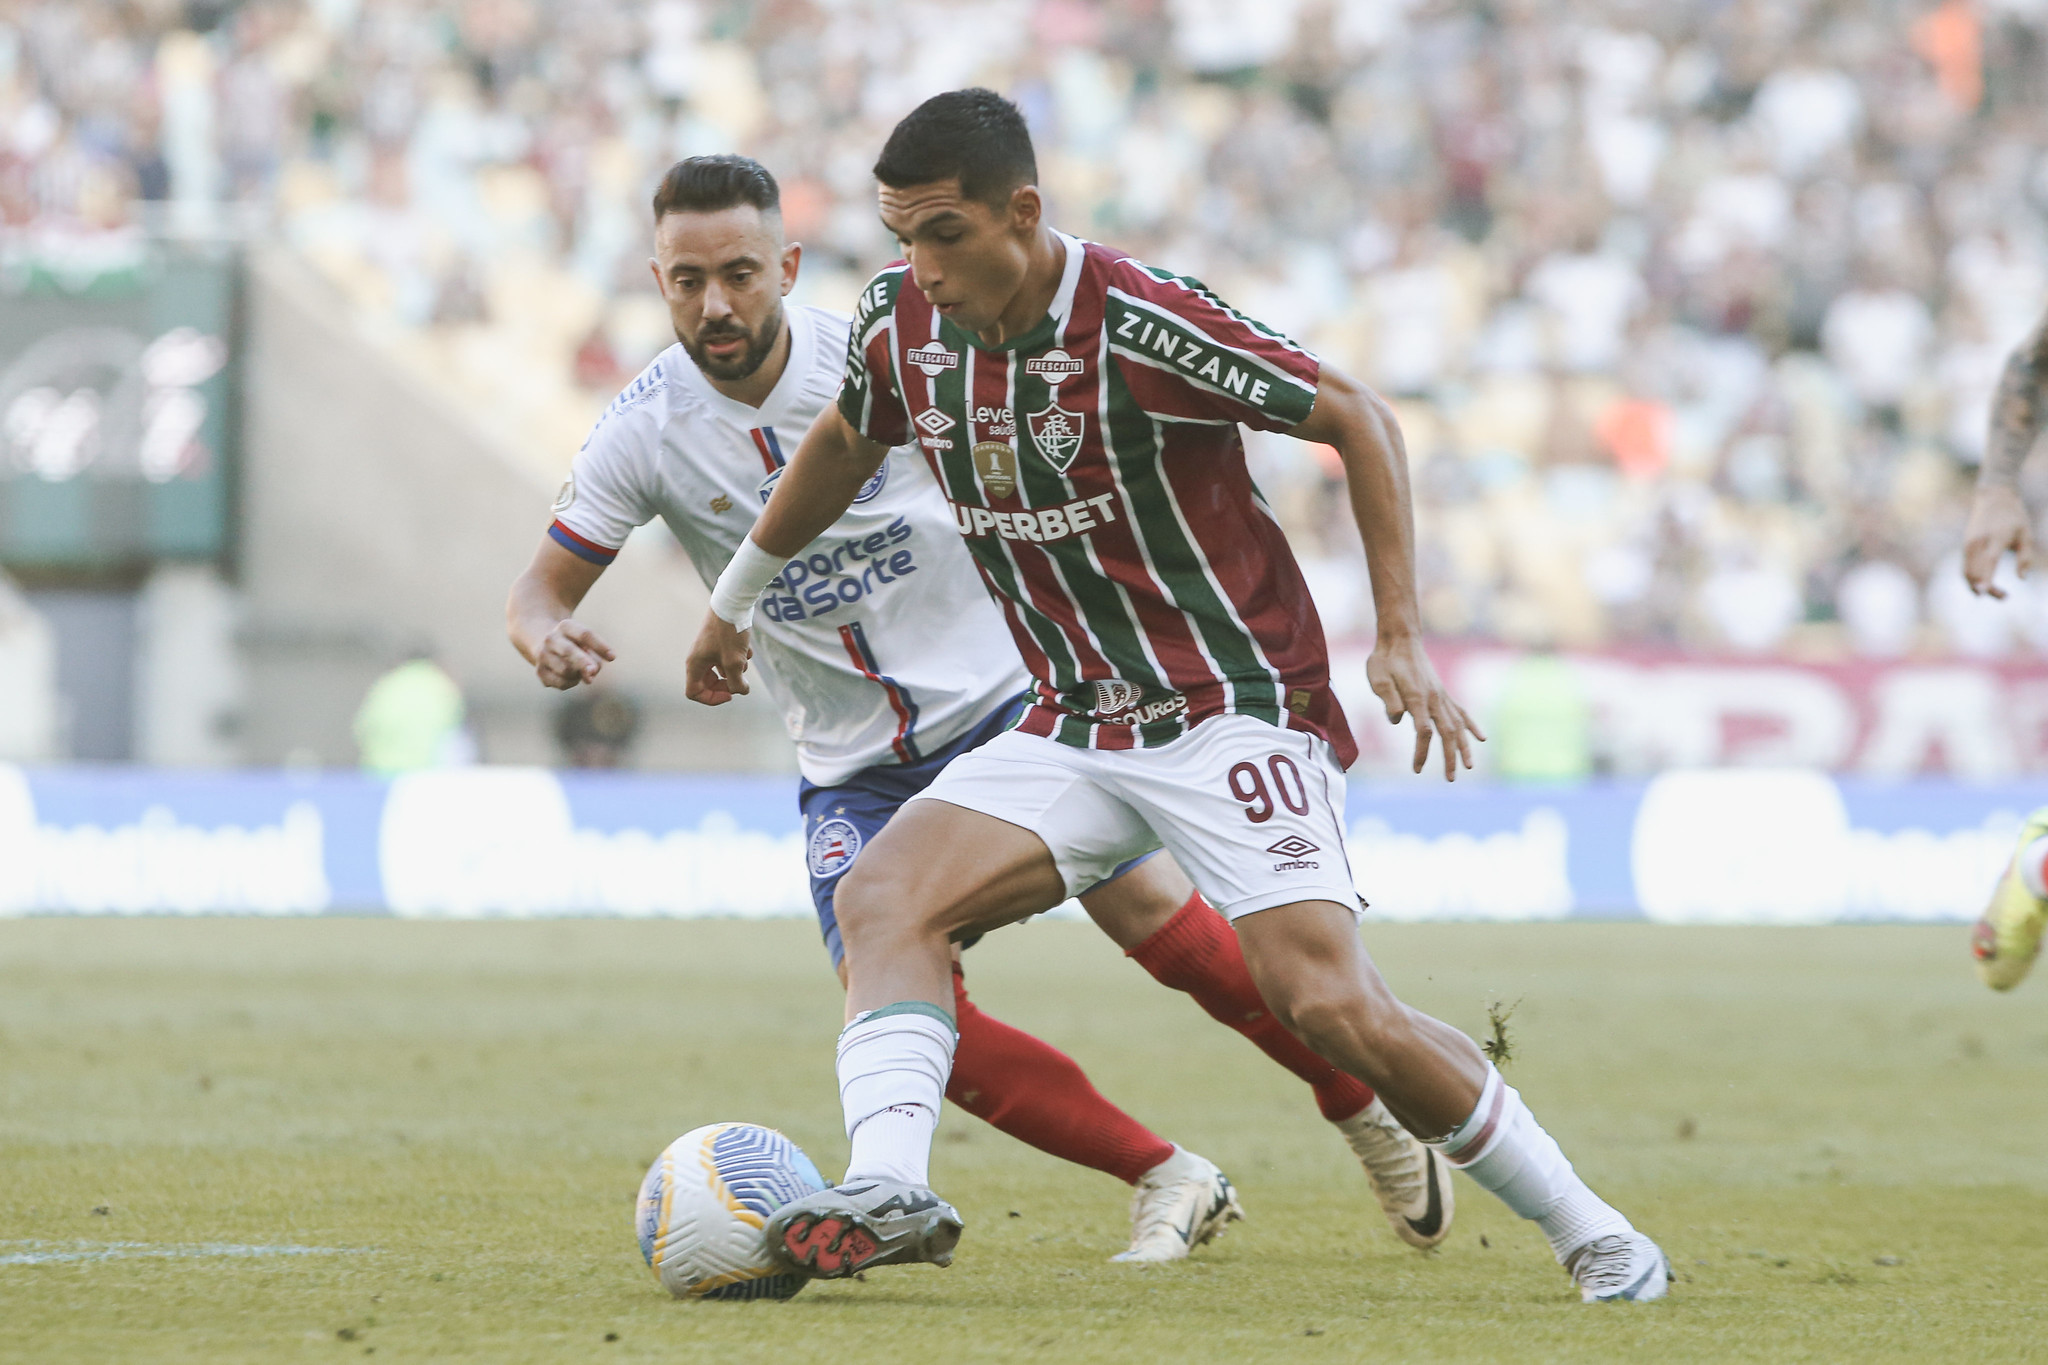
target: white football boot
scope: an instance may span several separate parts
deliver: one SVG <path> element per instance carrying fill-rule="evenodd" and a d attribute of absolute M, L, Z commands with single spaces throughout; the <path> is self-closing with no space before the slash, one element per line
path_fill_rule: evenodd
<path fill-rule="evenodd" d="M 1408 1133 L 1377 1097 L 1359 1114 L 1335 1124 L 1360 1161 L 1390 1225 L 1401 1240 L 1421 1250 L 1432 1250 L 1446 1239 L 1453 1221 L 1454 1198 L 1449 1165 L 1440 1153 Z"/>
<path fill-rule="evenodd" d="M 1228 1224 L 1244 1216 L 1232 1183 L 1213 1163 L 1176 1145 L 1173 1156 L 1140 1177 L 1135 1189 L 1132 1206 L 1133 1235 L 1129 1248 L 1110 1259 L 1126 1263 L 1158 1263 L 1185 1259 L 1194 1248 L 1218 1236 Z"/>
<path fill-rule="evenodd" d="M 1646 1301 L 1664 1297 L 1668 1290 L 1670 1274 L 1668 1260 L 1659 1247 L 1645 1235 L 1633 1231 L 1600 1237 L 1573 1252 L 1564 1262 L 1585 1303 L 1621 1301 Z"/>

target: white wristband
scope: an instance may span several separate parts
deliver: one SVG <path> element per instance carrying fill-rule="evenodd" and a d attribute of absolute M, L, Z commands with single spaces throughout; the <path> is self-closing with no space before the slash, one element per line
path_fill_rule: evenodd
<path fill-rule="evenodd" d="M 773 579 L 782 573 L 787 561 L 760 548 L 750 535 L 743 538 L 740 547 L 715 584 L 710 597 L 710 609 L 717 616 L 740 631 L 751 630 L 754 605 Z"/>

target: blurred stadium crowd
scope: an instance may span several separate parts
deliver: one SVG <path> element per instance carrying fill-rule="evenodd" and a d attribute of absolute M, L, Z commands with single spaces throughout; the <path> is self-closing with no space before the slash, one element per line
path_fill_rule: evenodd
<path fill-rule="evenodd" d="M 1367 378 L 1398 401 L 1414 463 L 1427 621 L 1441 635 L 1565 646 L 1641 646 L 1828 657 L 2048 650 L 2048 593 L 2001 609 L 1968 598 L 1952 559 L 2001 361 L 2048 301 L 2048 0 L 1260 0 L 559 0 L 0 0 L 0 267 L 87 271 L 156 232 L 250 232 L 287 243 L 330 277 L 355 311 L 453 396 L 511 417 L 539 461 L 559 469 L 610 391 L 671 338 L 645 265 L 647 190 L 676 157 L 735 148 L 758 156 L 783 179 L 787 228 L 808 250 L 801 298 L 842 307 L 893 249 L 874 217 L 869 167 L 892 121 L 933 90 L 978 81 L 1012 93 L 1032 119 L 1057 222 L 1189 274 Z M 1308 555 L 1318 597 L 1338 631 L 1370 626 L 1356 550 L 1329 453 L 1274 437 L 1253 450 L 1260 481 Z"/>

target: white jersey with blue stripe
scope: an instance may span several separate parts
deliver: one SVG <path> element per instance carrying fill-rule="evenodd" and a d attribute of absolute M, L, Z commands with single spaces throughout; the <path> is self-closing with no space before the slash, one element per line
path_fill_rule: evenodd
<path fill-rule="evenodd" d="M 955 529 L 951 508 L 915 447 L 894 449 L 842 518 L 774 581 L 755 612 L 753 673 L 784 714 L 805 778 L 818 785 L 837 784 L 864 767 L 917 761 L 961 736 L 1028 681 L 1015 646 Z M 565 548 L 594 563 L 609 564 L 633 529 L 659 517 L 681 543 L 707 587 L 716 581 L 763 506 L 785 461 L 821 410 L 837 399 L 852 319 L 823 309 L 792 305 L 787 311 L 793 340 L 787 366 L 775 389 L 757 410 L 714 390 L 679 344 L 666 350 L 611 403 L 575 458 L 549 533 Z"/>

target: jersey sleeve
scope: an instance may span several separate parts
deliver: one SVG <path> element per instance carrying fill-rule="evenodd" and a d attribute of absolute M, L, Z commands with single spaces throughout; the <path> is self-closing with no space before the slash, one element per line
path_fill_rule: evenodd
<path fill-rule="evenodd" d="M 588 562 L 606 567 L 615 559 L 630 533 L 655 515 L 641 477 L 640 449 L 652 425 L 641 411 L 608 411 L 598 422 L 572 462 L 570 473 L 551 509 L 554 517 L 548 533 L 559 545 Z"/>
<path fill-rule="evenodd" d="M 1321 364 L 1311 352 L 1278 332 L 1232 309 L 1197 280 L 1158 272 L 1126 260 L 1113 274 L 1107 292 L 1105 323 L 1110 349 L 1136 401 L 1147 413 L 1160 420 L 1217 424 L 1240 423 L 1262 430 L 1285 431 L 1305 421 L 1314 405 Z"/>
<path fill-rule="evenodd" d="M 847 351 L 846 367 L 837 402 L 842 416 L 864 437 L 892 447 L 906 443 L 911 437 L 891 352 L 896 298 L 907 266 L 885 268 L 862 293 Z"/>

